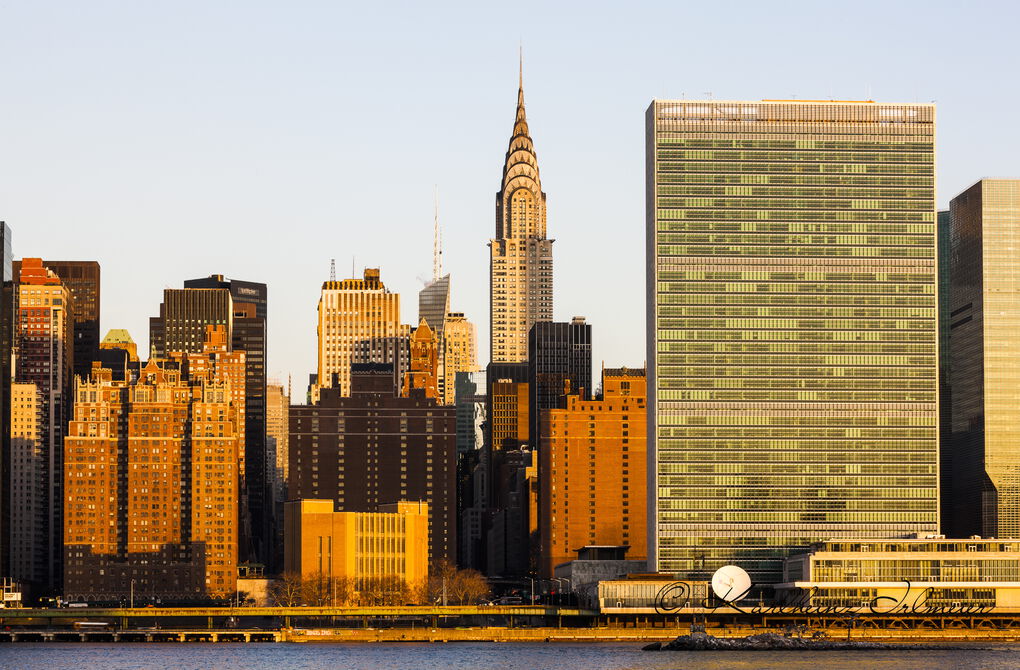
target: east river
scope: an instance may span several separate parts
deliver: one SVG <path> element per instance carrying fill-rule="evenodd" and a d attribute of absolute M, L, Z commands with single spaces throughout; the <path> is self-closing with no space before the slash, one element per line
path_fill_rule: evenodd
<path fill-rule="evenodd" d="M 334 670 L 728 670 L 732 669 L 821 670 L 844 668 L 859 670 L 915 670 L 966 668 L 970 670 L 1002 670 L 1020 667 L 1020 645 L 975 645 L 971 650 L 822 652 L 641 652 L 640 645 L 539 643 L 416 643 L 388 644 L 270 643 L 262 644 L 196 643 L 157 644 L 133 643 L 90 644 L 76 643 L 17 643 L 0 646 L 0 670 Z"/>

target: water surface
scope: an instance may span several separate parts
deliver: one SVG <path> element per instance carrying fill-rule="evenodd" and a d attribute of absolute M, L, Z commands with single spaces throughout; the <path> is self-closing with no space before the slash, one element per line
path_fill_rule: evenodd
<path fill-rule="evenodd" d="M 841 652 L 641 652 L 639 644 L 575 643 L 370 643 L 348 644 L 314 643 L 214 643 L 121 643 L 99 644 L 65 643 L 19 643 L 0 646 L 0 670 L 295 670 L 711 670 L 826 670 L 831 669 L 876 670 L 918 670 L 964 668 L 979 670 L 1005 670 L 1020 667 L 1020 646 L 993 645 L 965 650 L 908 650 Z"/>

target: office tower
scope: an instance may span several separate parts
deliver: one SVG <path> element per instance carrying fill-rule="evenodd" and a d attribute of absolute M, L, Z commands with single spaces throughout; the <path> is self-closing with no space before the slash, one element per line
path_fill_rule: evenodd
<path fill-rule="evenodd" d="M 539 322 L 533 326 L 529 335 L 528 361 L 529 389 L 529 439 L 532 449 L 541 451 L 540 419 L 541 411 L 564 406 L 566 394 L 578 394 L 586 398 L 592 395 L 592 351 L 591 326 L 581 317 L 574 317 L 571 322 Z"/>
<path fill-rule="evenodd" d="M 456 389 L 456 445 L 458 457 L 457 474 L 458 566 L 480 569 L 484 567 L 483 538 L 483 524 L 488 499 L 485 491 L 487 463 L 484 459 L 487 455 L 484 449 L 487 407 L 484 372 L 458 372 L 455 379 Z"/>
<path fill-rule="evenodd" d="M 320 579 L 336 589 L 333 579 L 350 580 L 345 585 L 357 592 L 370 588 L 371 580 L 392 580 L 393 589 L 420 588 L 428 577 L 429 560 L 428 505 L 419 501 L 411 502 L 403 501 L 380 505 L 371 512 L 334 511 L 334 500 L 314 500 L 302 499 L 286 503 L 285 573 L 299 575 L 307 580 Z"/>
<path fill-rule="evenodd" d="M 351 367 L 351 395 L 343 397 L 339 388 L 322 389 L 318 404 L 290 406 L 289 467 L 288 494 L 291 499 L 329 499 L 335 502 L 337 511 L 372 512 L 377 505 L 403 500 L 428 502 L 430 521 L 430 560 L 456 559 L 456 492 L 455 485 L 456 457 L 455 408 L 443 406 L 419 390 L 413 390 L 409 398 L 394 395 L 390 366 L 383 364 L 356 364 Z"/>
<path fill-rule="evenodd" d="M 951 474 L 949 490 L 942 494 L 948 523 L 945 532 L 952 537 L 979 536 L 1005 538 L 1020 537 L 1020 453 L 1016 450 L 1020 433 L 1020 410 L 1015 399 L 1020 370 L 1020 354 L 1016 350 L 1017 326 L 1020 315 L 1016 278 L 1020 265 L 1020 180 L 985 179 L 978 182 L 950 201 L 952 249 L 949 337 L 952 435 L 947 459 Z"/>
<path fill-rule="evenodd" d="M 553 277 L 552 240 L 546 239 L 546 194 L 542 192 L 537 160 L 525 113 L 522 77 L 519 88 L 515 121 L 504 164 L 500 191 L 496 194 L 496 231 L 494 239 L 490 240 L 490 361 L 495 362 L 523 362 L 527 357 L 529 330 L 535 322 L 553 320 Z"/>
<path fill-rule="evenodd" d="M 47 574 L 46 553 L 39 545 L 41 540 L 47 537 L 49 520 L 45 487 L 46 477 L 43 447 L 44 430 L 43 397 L 35 383 L 11 383 L 10 388 L 10 409 L 7 415 L 9 430 L 10 450 L 4 498 L 5 507 L 10 510 L 9 523 L 5 525 L 8 532 L 3 544 L 9 553 L 9 567 L 5 573 L 17 581 L 27 582 L 26 586 L 34 584 L 38 590 L 45 583 Z"/>
<path fill-rule="evenodd" d="M 65 443 L 65 594 L 68 599 L 80 601 L 122 600 L 132 594 L 137 602 L 220 599 L 233 597 L 236 587 L 239 533 L 240 463 L 244 430 L 243 404 L 243 361 L 238 371 L 236 359 L 244 352 L 226 352 L 226 331 L 210 328 L 208 349 L 174 361 L 150 359 L 132 381 L 114 381 L 108 369 L 97 369 L 90 380 L 77 380 L 75 412 Z"/>
<path fill-rule="evenodd" d="M 0 296 L 0 575 L 10 575 L 10 555 L 9 539 L 11 510 L 10 505 L 11 430 L 11 384 L 12 372 L 11 367 L 13 338 L 14 304 L 13 261 L 11 231 L 5 222 L 0 221 Z"/>
<path fill-rule="evenodd" d="M 644 369 L 619 368 L 602 370 L 602 396 L 589 400 L 576 393 L 567 396 L 566 408 L 543 410 L 541 424 L 543 449 L 539 453 L 541 558 L 539 571 L 548 578 L 554 576 L 554 566 L 574 559 L 578 548 L 593 545 L 629 545 L 628 560 L 646 560 L 646 382 Z"/>
<path fill-rule="evenodd" d="M 537 475 L 538 465 L 534 452 L 526 448 L 502 450 L 493 454 L 492 499 L 488 517 L 488 531 L 486 535 L 486 560 L 485 573 L 490 576 L 519 577 L 536 573 L 532 548 L 537 548 L 538 494 Z"/>
<path fill-rule="evenodd" d="M 165 289 L 159 316 L 150 318 L 150 343 L 151 357 L 166 359 L 171 352 L 202 352 L 207 325 L 224 325 L 228 333 L 233 333 L 234 306 L 230 291 L 222 288 L 196 289 L 180 289 Z"/>
<path fill-rule="evenodd" d="M 273 513 L 272 517 L 270 563 L 273 569 L 283 564 L 284 519 L 284 503 L 288 500 L 287 493 L 290 391 L 277 384 L 268 384 L 266 394 L 266 444 L 267 456 L 271 465 L 269 480 Z"/>
<path fill-rule="evenodd" d="M 317 388 L 338 388 L 342 397 L 350 395 L 350 369 L 353 351 L 358 342 L 379 337 L 393 337 L 401 334 L 399 294 L 389 292 L 380 278 L 380 269 L 365 269 L 362 279 L 331 280 L 323 283 L 318 309 L 318 349 Z"/>
<path fill-rule="evenodd" d="M 378 364 L 389 365 L 392 371 L 392 379 L 394 394 L 402 393 L 405 378 L 410 370 L 410 326 L 406 324 L 400 324 L 397 335 L 372 337 L 368 339 L 358 340 L 353 343 L 350 364 Z"/>
<path fill-rule="evenodd" d="M 94 261 L 60 261 L 42 260 L 43 266 L 55 273 L 71 294 L 72 301 L 69 305 L 72 320 L 74 369 L 73 374 L 86 378 L 90 372 L 92 361 L 96 360 L 98 354 L 100 341 L 100 319 L 101 275 L 99 263 Z M 13 265 L 14 278 L 16 282 L 21 269 L 21 261 L 15 261 Z"/>
<path fill-rule="evenodd" d="M 446 322 L 441 340 L 442 356 L 442 387 L 444 403 L 449 405 L 458 403 L 456 380 L 461 373 L 473 373 L 477 371 L 476 342 L 475 326 L 461 312 L 449 312 L 446 318 Z"/>
<path fill-rule="evenodd" d="M 11 531 L 20 524 L 22 511 L 41 514 L 43 526 L 38 533 L 27 539 L 26 553 L 12 560 L 12 579 L 27 583 L 35 593 L 59 589 L 61 574 L 61 521 L 63 436 L 70 413 L 73 363 L 73 324 L 69 307 L 72 297 L 57 275 L 46 268 L 39 258 L 27 258 L 22 260 L 17 288 L 14 343 L 15 357 L 14 383 L 34 385 L 40 403 L 38 440 L 35 447 L 21 452 L 28 460 L 18 459 L 11 464 L 11 480 L 21 482 L 21 490 L 11 489 Z"/>
<path fill-rule="evenodd" d="M 950 381 L 950 343 L 951 282 L 950 280 L 952 241 L 951 211 L 941 209 L 937 214 L 938 319 L 939 359 L 939 447 L 940 463 L 939 471 L 940 511 L 940 533 L 952 535 L 953 522 L 952 517 L 954 506 L 948 498 L 953 485 L 953 468 L 951 460 L 952 448 L 952 401 Z"/>
<path fill-rule="evenodd" d="M 186 290 L 227 290 L 231 298 L 231 326 L 229 343 L 232 350 L 245 352 L 247 365 L 245 391 L 245 467 L 247 510 L 251 528 L 252 554 L 249 558 L 262 562 L 268 561 L 273 544 L 271 540 L 272 507 L 269 501 L 271 484 L 270 465 L 266 445 L 266 385 L 268 288 L 266 284 L 225 278 L 219 274 L 183 282 Z"/>
<path fill-rule="evenodd" d="M 759 584 L 780 581 L 783 555 L 832 537 L 885 537 L 938 530 L 937 326 L 934 183 L 934 106 L 867 102 L 781 101 L 741 102 L 655 100 L 647 111 L 647 322 L 649 454 L 649 568 L 702 580 L 723 564 L 737 563 Z"/>
<path fill-rule="evenodd" d="M 450 311 L 450 274 L 440 277 L 434 277 L 432 281 L 426 284 L 419 293 L 419 320 L 425 320 L 434 331 L 440 334 L 443 332 L 447 316 Z"/>
<path fill-rule="evenodd" d="M 422 319 L 410 337 L 409 346 L 409 369 L 405 376 L 401 395 L 408 398 L 413 390 L 419 390 L 423 392 L 426 398 L 440 399 L 437 380 L 438 374 L 438 345 L 436 336 L 426 321 Z"/>
<path fill-rule="evenodd" d="M 485 372 L 458 372 L 456 376 L 457 442 L 457 453 L 464 453 L 478 451 L 484 447 L 484 426 L 486 418 Z"/>
<path fill-rule="evenodd" d="M 493 452 L 512 450 L 529 446 L 529 384 L 525 382 L 518 382 L 508 378 L 494 380 L 489 386 L 489 418 L 488 425 L 490 446 Z"/>

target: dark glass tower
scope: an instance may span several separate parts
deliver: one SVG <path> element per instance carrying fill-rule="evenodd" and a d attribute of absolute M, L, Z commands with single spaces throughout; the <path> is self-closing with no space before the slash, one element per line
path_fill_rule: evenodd
<path fill-rule="evenodd" d="M 230 338 L 232 349 L 245 351 L 247 355 L 246 380 L 246 410 L 245 463 L 248 502 L 254 558 L 264 563 L 268 562 L 272 552 L 269 546 L 270 530 L 273 523 L 267 474 L 272 464 L 267 463 L 266 442 L 266 392 L 267 284 L 225 279 L 223 275 L 212 275 L 205 278 L 184 281 L 185 290 L 198 289 L 221 289 L 229 292 L 232 302 Z"/>
<path fill-rule="evenodd" d="M 591 325 L 586 323 L 583 317 L 576 317 L 570 322 L 538 322 L 530 329 L 528 347 L 529 416 L 530 427 L 529 434 L 531 449 L 540 449 L 540 415 L 542 411 L 561 407 L 566 394 L 579 394 L 584 398 L 590 397 L 592 388 L 592 372 Z"/>
<path fill-rule="evenodd" d="M 9 575 L 9 545 L 8 538 L 10 518 L 10 403 L 12 328 L 14 314 L 13 303 L 13 259 L 10 227 L 4 222 L 0 221 L 0 250 L 3 254 L 0 260 L 0 318 L 0 574 Z"/>

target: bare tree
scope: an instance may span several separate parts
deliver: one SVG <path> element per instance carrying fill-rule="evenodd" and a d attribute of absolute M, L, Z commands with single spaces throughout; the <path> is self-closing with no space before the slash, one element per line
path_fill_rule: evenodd
<path fill-rule="evenodd" d="M 279 606 L 290 607 L 302 604 L 303 588 L 303 581 L 300 574 L 292 572 L 288 572 L 283 574 L 280 579 L 276 580 L 270 588 L 270 596 L 273 602 Z"/>

